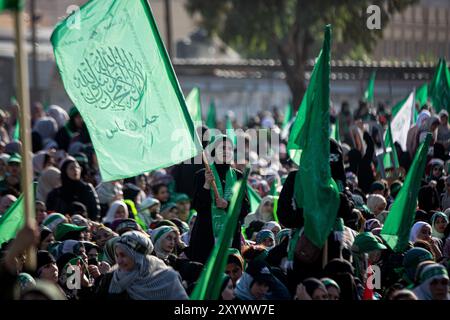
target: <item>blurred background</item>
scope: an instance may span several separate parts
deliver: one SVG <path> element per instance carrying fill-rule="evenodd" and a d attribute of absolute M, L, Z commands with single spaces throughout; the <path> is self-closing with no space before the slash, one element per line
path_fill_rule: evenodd
<path fill-rule="evenodd" d="M 219 118 L 231 109 L 239 120 L 245 114 L 253 115 L 263 110 L 271 110 L 275 107 L 282 108 L 292 99 L 297 106 L 302 96 L 322 41 L 323 25 L 328 22 L 333 24 L 333 33 L 331 98 L 334 105 L 339 106 L 347 100 L 354 111 L 357 107 L 372 71 L 376 69 L 375 101 L 389 106 L 409 93 L 412 87 L 417 87 L 431 79 L 439 57 L 450 57 L 450 0 L 392 0 L 374 1 L 352 0 L 341 1 L 317 0 L 309 2 L 293 0 L 255 0 L 251 1 L 213 0 L 149 0 L 150 4 L 185 95 L 195 86 L 201 89 L 204 116 L 211 97 L 215 101 Z M 56 104 L 68 110 L 72 104 L 65 92 L 54 62 L 53 52 L 49 39 L 56 24 L 75 8 L 84 4 L 87 0 L 27 0 L 26 14 L 30 80 L 32 102 L 41 101 L 43 105 Z M 13 22 L 10 15 L 3 13 L 0 17 L 0 106 L 7 106 L 16 93 L 14 67 Z M 381 30 L 369 30 L 366 26 L 366 20 L 370 15 L 365 11 L 369 5 L 378 3 L 381 8 Z"/>

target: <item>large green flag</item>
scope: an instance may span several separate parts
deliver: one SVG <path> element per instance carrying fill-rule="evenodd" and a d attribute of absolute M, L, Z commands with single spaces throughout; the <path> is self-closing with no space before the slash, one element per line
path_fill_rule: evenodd
<path fill-rule="evenodd" d="M 252 188 L 250 184 L 247 184 L 247 192 L 250 204 L 250 211 L 254 213 L 257 209 L 260 204 L 262 199 L 261 198 L 259 194 Z"/>
<path fill-rule="evenodd" d="M 4 10 L 23 10 L 24 6 L 24 0 L 0 0 L 0 12 Z"/>
<path fill-rule="evenodd" d="M 410 230 L 413 224 L 417 203 L 418 193 L 421 185 L 421 181 L 425 168 L 427 159 L 427 155 L 432 136 L 430 132 L 417 150 L 412 164 L 405 179 L 405 181 L 394 202 L 387 217 L 381 232 L 381 236 L 392 250 L 399 253 L 403 252 L 407 249 L 408 245 Z"/>
<path fill-rule="evenodd" d="M 235 133 L 233 125 L 230 117 L 228 115 L 226 118 L 226 134 L 233 143 L 233 144 L 236 149 L 237 143 L 237 137 Z"/>
<path fill-rule="evenodd" d="M 23 195 L 21 195 L 11 206 L 0 218 L 0 245 L 9 240 L 15 238 L 17 233 L 23 226 L 25 222 L 25 215 L 24 210 Z"/>
<path fill-rule="evenodd" d="M 196 285 L 190 297 L 193 300 L 217 300 L 219 297 L 222 285 L 223 276 L 228 258 L 228 249 L 230 248 L 235 232 L 241 209 L 242 202 L 246 192 L 247 180 L 249 172 L 247 168 L 243 178 L 234 184 L 233 195 L 230 201 L 227 214 L 228 218 L 223 228 L 220 233 L 218 240 L 212 251 Z"/>
<path fill-rule="evenodd" d="M 191 90 L 191 91 L 187 97 L 186 102 L 189 112 L 194 123 L 195 127 L 201 126 L 202 122 L 202 113 L 201 102 L 200 89 L 196 87 Z"/>
<path fill-rule="evenodd" d="M 211 99 L 207 115 L 206 124 L 206 125 L 209 129 L 213 129 L 217 128 L 216 115 L 216 107 L 213 99 Z"/>
<path fill-rule="evenodd" d="M 390 121 L 389 121 L 384 140 L 386 151 L 387 152 L 384 156 L 383 159 L 383 164 L 385 169 L 391 168 L 395 168 L 395 169 L 399 168 L 399 165 L 398 158 L 391 131 L 391 125 Z"/>
<path fill-rule="evenodd" d="M 369 79 L 368 85 L 364 93 L 363 100 L 369 103 L 374 104 L 374 86 L 376 75 L 376 70 L 374 70 L 371 74 L 370 78 Z"/>
<path fill-rule="evenodd" d="M 420 107 L 426 104 L 428 100 L 428 85 L 429 84 L 425 83 L 423 85 L 419 87 L 416 91 L 415 100 L 418 104 L 419 102 Z"/>
<path fill-rule="evenodd" d="M 332 178 L 329 161 L 330 155 L 330 142 L 329 138 L 330 118 L 330 59 L 331 25 L 326 25 L 323 46 L 313 70 L 311 79 L 291 133 L 297 133 L 296 137 L 290 137 L 291 145 L 287 147 L 293 149 L 299 154 L 299 168 L 295 180 L 295 199 L 298 206 L 304 209 L 304 233 L 316 246 L 322 247 L 334 225 L 340 201 L 338 187 Z"/>
<path fill-rule="evenodd" d="M 104 0 L 91 0 L 81 7 L 79 13 L 81 29 L 74 28 L 71 15 L 57 26 L 51 37 L 56 62 L 66 90 L 86 123 L 99 161 L 101 175 L 104 181 L 116 180 L 176 164 L 196 156 L 202 149 L 171 63 L 160 36 L 148 2 L 144 0 L 126 1 Z"/>
<path fill-rule="evenodd" d="M 441 58 L 437 66 L 435 73 L 431 82 L 428 89 L 428 94 L 434 108 L 438 112 L 443 109 L 450 111 L 450 72 L 447 66 L 445 59 Z"/>
<path fill-rule="evenodd" d="M 289 102 L 286 106 L 284 115 L 284 119 L 281 128 L 283 130 L 285 130 L 290 122 L 294 116 L 294 112 L 293 107 L 291 102 Z"/>

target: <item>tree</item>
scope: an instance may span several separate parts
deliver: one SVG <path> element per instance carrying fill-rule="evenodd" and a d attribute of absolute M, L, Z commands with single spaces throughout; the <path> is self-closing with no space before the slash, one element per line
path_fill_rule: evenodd
<path fill-rule="evenodd" d="M 306 90 L 305 71 L 307 61 L 310 57 L 318 54 L 319 46 L 315 46 L 316 41 L 320 44 L 323 27 L 329 23 L 333 25 L 333 46 L 340 44 L 339 48 L 351 48 L 362 51 L 370 52 L 376 43 L 382 36 L 382 31 L 394 14 L 402 11 L 410 5 L 419 2 L 417 0 L 253 0 L 188 0 L 187 9 L 192 15 L 201 14 L 201 24 L 211 35 L 215 34 L 245 57 L 250 58 L 257 58 L 278 57 L 286 75 L 286 80 L 291 92 L 294 108 L 297 109 Z M 381 23 L 381 30 L 368 30 L 366 23 L 367 19 L 372 15 L 366 12 L 369 5 L 376 5 L 380 7 Z M 352 50 L 347 49 L 348 53 Z"/>

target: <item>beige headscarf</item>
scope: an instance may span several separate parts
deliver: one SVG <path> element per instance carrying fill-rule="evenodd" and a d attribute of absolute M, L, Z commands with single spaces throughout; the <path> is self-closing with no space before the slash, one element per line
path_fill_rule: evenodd
<path fill-rule="evenodd" d="M 52 166 L 45 169 L 42 173 L 38 180 L 38 184 L 36 194 L 36 199 L 45 202 L 48 194 L 55 188 L 61 186 L 61 174 L 60 170 Z"/>

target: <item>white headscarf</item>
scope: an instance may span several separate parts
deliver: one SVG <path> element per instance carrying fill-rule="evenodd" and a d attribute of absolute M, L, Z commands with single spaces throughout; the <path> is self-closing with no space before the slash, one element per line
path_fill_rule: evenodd
<path fill-rule="evenodd" d="M 423 226 L 427 225 L 431 227 L 428 223 L 421 221 L 417 221 L 413 226 L 410 233 L 410 242 L 414 243 L 417 239 L 420 232 Z"/>
<path fill-rule="evenodd" d="M 127 205 L 122 201 L 120 200 L 115 200 L 111 205 L 104 218 L 103 219 L 103 223 L 112 223 L 115 219 L 115 214 L 117 210 L 119 207 L 123 207 L 128 217 L 129 214 Z"/>
<path fill-rule="evenodd" d="M 438 239 L 445 239 L 445 237 L 444 233 L 440 233 L 435 227 L 435 224 L 438 217 L 441 217 L 447 221 L 448 224 L 448 218 L 446 214 L 441 212 L 437 212 L 435 213 L 434 213 L 431 219 L 432 232 L 432 236 Z"/>
<path fill-rule="evenodd" d="M 414 289 L 413 291 L 416 295 L 419 300 L 434 300 L 430 289 L 430 285 L 433 280 L 438 279 L 438 280 L 443 279 L 449 279 L 448 275 L 445 269 L 441 264 L 434 263 L 424 267 L 420 273 L 420 277 L 421 284 Z M 450 295 L 448 292 L 445 300 L 450 300 Z M 421 278 L 425 277 L 425 279 Z"/>
<path fill-rule="evenodd" d="M 134 262 L 134 270 L 127 272 L 119 269 L 115 270 L 109 288 L 109 293 L 121 293 L 126 291 L 132 300 L 188 300 L 186 292 L 181 283 L 181 279 L 178 273 L 170 267 L 166 266 L 164 262 L 158 258 L 149 254 L 153 251 L 153 245 L 150 239 L 140 232 L 136 231 L 130 231 L 123 234 L 115 244 L 115 248 L 120 247 Z"/>
<path fill-rule="evenodd" d="M 54 167 L 48 167 L 43 171 L 38 180 L 36 195 L 36 199 L 45 202 L 49 193 L 54 189 L 61 186 L 61 174 L 60 170 Z"/>
<path fill-rule="evenodd" d="M 55 105 L 51 105 L 48 109 L 47 114 L 55 120 L 59 129 L 63 127 L 69 119 L 69 117 L 67 113 L 64 109 L 59 106 Z"/>

